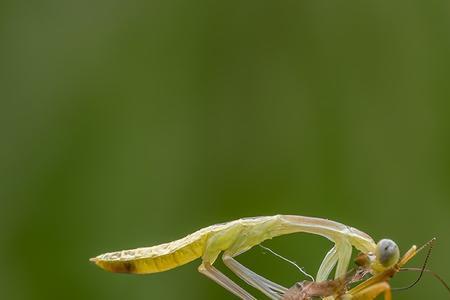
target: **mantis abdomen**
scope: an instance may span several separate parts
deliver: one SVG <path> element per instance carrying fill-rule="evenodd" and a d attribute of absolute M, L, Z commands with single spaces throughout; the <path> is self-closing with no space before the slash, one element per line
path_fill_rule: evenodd
<path fill-rule="evenodd" d="M 202 229 L 192 234 L 181 239 L 172 242 L 150 247 L 106 253 L 91 259 L 96 264 L 107 271 L 123 273 L 144 274 L 155 273 L 165 271 L 188 263 L 202 256 L 207 235 Z"/>

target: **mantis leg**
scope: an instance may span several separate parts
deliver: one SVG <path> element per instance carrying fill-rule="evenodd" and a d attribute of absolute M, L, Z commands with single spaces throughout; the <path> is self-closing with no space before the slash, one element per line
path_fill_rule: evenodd
<path fill-rule="evenodd" d="M 347 271 L 348 267 L 351 257 L 352 251 L 352 247 L 350 243 L 346 240 L 340 240 L 336 241 L 336 246 L 338 257 L 338 261 L 335 274 L 335 279 L 339 278 L 345 275 Z"/>
<path fill-rule="evenodd" d="M 370 286 L 355 294 L 349 299 L 356 300 L 372 300 L 376 298 L 379 295 L 384 292 L 384 299 L 387 300 L 391 300 L 391 290 L 389 284 L 386 282 L 381 282 Z"/>
<path fill-rule="evenodd" d="M 317 274 L 316 279 L 317 282 L 321 282 L 327 280 L 329 275 L 336 264 L 338 260 L 338 255 L 337 250 L 335 244 L 329 251 L 326 255 L 321 264 L 319 268 L 319 270 Z"/>
<path fill-rule="evenodd" d="M 232 255 L 225 253 L 222 257 L 224 263 L 229 269 L 243 280 L 248 284 L 254 287 L 259 290 L 272 300 L 277 300 L 282 299 L 283 295 L 288 289 L 261 276 L 252 271 L 241 264 L 232 257 Z"/>
<path fill-rule="evenodd" d="M 204 262 L 199 266 L 198 271 L 214 281 L 223 287 L 243 300 L 257 300 L 254 297 L 238 285 L 215 268 L 209 263 Z"/>

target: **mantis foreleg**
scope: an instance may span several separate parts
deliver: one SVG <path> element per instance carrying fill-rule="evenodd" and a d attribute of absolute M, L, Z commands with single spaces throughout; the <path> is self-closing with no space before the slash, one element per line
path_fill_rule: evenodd
<path fill-rule="evenodd" d="M 336 248 L 336 246 L 333 246 L 328 252 L 324 258 L 319 268 L 319 270 L 316 277 L 316 281 L 319 282 L 327 280 L 329 275 L 336 264 L 338 260 L 338 254 Z"/>
<path fill-rule="evenodd" d="M 352 251 L 352 247 L 350 243 L 347 240 L 343 239 L 344 240 L 340 240 L 336 241 L 336 246 L 338 257 L 339 257 L 336 269 L 335 278 L 339 278 L 345 275 L 351 258 Z"/>

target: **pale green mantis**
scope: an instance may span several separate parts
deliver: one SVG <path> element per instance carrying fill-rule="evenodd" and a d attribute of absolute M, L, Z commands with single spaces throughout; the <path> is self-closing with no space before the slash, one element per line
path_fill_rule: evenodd
<path fill-rule="evenodd" d="M 179 240 L 151 247 L 102 254 L 90 260 L 107 271 L 140 274 L 145 274 L 159 272 L 171 269 L 201 257 L 202 262 L 198 269 L 202 273 L 243 300 L 256 300 L 253 296 L 214 267 L 213 265 L 221 252 L 224 264 L 239 277 L 250 285 L 256 288 L 273 300 L 281 300 L 288 289 L 255 273 L 238 262 L 233 258 L 266 240 L 277 236 L 300 232 L 310 233 L 320 235 L 332 241 L 334 245 L 325 256 L 319 268 L 316 278 L 316 282 L 321 282 L 327 280 L 332 270 L 336 266 L 335 278 L 341 278 L 346 274 L 352 254 L 352 247 L 371 258 L 368 267 L 375 274 L 379 274 L 392 267 L 399 259 L 399 251 L 397 245 L 391 241 L 387 244 L 384 239 L 377 245 L 371 237 L 362 231 L 340 223 L 326 219 L 293 215 L 277 215 L 269 216 L 246 218 L 207 227 L 199 230 Z"/>

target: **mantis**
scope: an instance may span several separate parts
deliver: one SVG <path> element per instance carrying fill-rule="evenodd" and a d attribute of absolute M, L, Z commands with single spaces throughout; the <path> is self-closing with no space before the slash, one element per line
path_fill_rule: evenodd
<path fill-rule="evenodd" d="M 108 271 L 138 274 L 147 274 L 165 271 L 185 264 L 200 257 L 202 261 L 197 270 L 211 279 L 238 297 L 243 300 L 257 300 L 253 296 L 218 270 L 213 265 L 221 253 L 224 264 L 234 273 L 248 284 L 259 290 L 272 300 L 282 300 L 288 289 L 257 274 L 238 262 L 235 257 L 268 239 L 278 236 L 300 232 L 315 234 L 322 236 L 332 241 L 334 245 L 325 256 L 316 275 L 316 282 L 325 282 L 336 265 L 335 280 L 345 277 L 351 257 L 353 247 L 370 258 L 367 267 L 376 277 L 392 269 L 399 261 L 399 250 L 396 244 L 390 240 L 381 240 L 377 245 L 369 235 L 355 228 L 327 219 L 294 215 L 274 215 L 239 219 L 234 221 L 213 225 L 199 230 L 181 239 L 156 246 L 106 253 L 90 259 L 93 263 Z M 370 282 L 361 287 L 375 288 L 386 288 L 383 284 Z M 414 246 L 407 255 L 401 262 L 410 257 L 415 250 Z M 349 291 L 348 295 L 357 294 L 361 290 Z M 369 300 L 376 296 L 356 299 Z"/>

